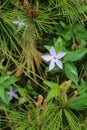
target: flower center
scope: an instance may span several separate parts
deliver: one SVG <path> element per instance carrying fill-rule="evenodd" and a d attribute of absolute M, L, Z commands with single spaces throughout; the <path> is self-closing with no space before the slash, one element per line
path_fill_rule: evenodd
<path fill-rule="evenodd" d="M 57 57 L 53 57 L 54 63 L 57 59 Z"/>

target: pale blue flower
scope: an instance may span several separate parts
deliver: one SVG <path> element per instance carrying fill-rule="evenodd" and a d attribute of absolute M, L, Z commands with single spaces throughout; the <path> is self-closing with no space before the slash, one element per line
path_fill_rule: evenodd
<path fill-rule="evenodd" d="M 52 70 L 55 66 L 55 64 L 60 68 L 62 69 L 63 67 L 62 61 L 60 59 L 66 55 L 66 52 L 61 51 L 57 53 L 56 52 L 54 47 L 52 46 L 50 49 L 49 53 L 51 54 L 49 55 L 45 55 L 41 57 L 46 61 L 50 61 L 49 70 Z"/>
<path fill-rule="evenodd" d="M 17 17 L 17 20 L 12 22 L 14 24 L 18 25 L 18 28 L 22 28 L 21 27 L 26 25 L 24 21 L 19 17 Z"/>
<path fill-rule="evenodd" d="M 12 86 L 11 86 L 9 91 L 7 93 L 9 101 L 10 101 L 14 98 L 18 99 L 18 94 L 16 93 L 17 91 L 17 89 L 14 90 Z"/>

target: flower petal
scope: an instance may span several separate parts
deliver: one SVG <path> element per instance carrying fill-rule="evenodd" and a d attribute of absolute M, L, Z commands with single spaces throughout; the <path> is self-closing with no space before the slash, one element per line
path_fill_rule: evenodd
<path fill-rule="evenodd" d="M 53 69 L 55 67 L 55 63 L 56 62 L 52 61 L 50 62 L 49 71 Z"/>
<path fill-rule="evenodd" d="M 59 59 L 65 56 L 66 54 L 66 52 L 62 52 L 62 51 L 57 54 L 57 59 Z"/>
<path fill-rule="evenodd" d="M 56 63 L 59 67 L 60 68 L 62 69 L 63 67 L 62 62 L 60 60 L 56 60 Z"/>
<path fill-rule="evenodd" d="M 42 56 L 43 59 L 47 61 L 48 61 L 52 60 L 52 56 L 48 55 L 46 55 Z"/>
<path fill-rule="evenodd" d="M 14 98 L 18 99 L 18 94 L 14 93 L 13 96 Z"/>
<path fill-rule="evenodd" d="M 14 21 L 11 23 L 15 24 L 19 24 L 19 21 Z"/>
<path fill-rule="evenodd" d="M 12 95 L 8 95 L 8 99 L 10 102 L 13 98 L 13 96 Z"/>
<path fill-rule="evenodd" d="M 56 56 L 56 52 L 54 47 L 52 46 L 50 49 L 50 53 L 52 56 Z"/>
<path fill-rule="evenodd" d="M 23 22 L 19 22 L 18 25 L 20 27 L 24 26 L 26 24 Z"/>
<path fill-rule="evenodd" d="M 14 98 L 18 99 L 18 94 L 16 94 L 17 90 L 17 89 L 14 90 L 12 86 L 10 86 L 10 90 L 8 91 L 7 92 L 9 102 L 10 101 Z"/>
<path fill-rule="evenodd" d="M 11 85 L 10 88 L 9 93 L 12 93 L 13 91 L 13 87 Z"/>

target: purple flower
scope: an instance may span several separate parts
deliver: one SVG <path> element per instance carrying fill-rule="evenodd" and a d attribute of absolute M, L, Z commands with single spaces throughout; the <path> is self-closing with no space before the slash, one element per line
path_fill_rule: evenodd
<path fill-rule="evenodd" d="M 18 94 L 15 92 L 17 92 L 17 88 L 15 91 L 12 86 L 11 86 L 9 91 L 7 92 L 8 98 L 9 102 L 10 101 L 14 98 L 18 99 Z"/>
<path fill-rule="evenodd" d="M 61 61 L 59 60 L 66 55 L 66 52 L 61 51 L 57 53 L 56 52 L 54 47 L 53 46 L 51 47 L 49 53 L 50 51 L 50 55 L 45 55 L 41 57 L 46 61 L 50 61 L 49 70 L 52 70 L 55 66 L 56 63 L 58 67 L 62 69 L 63 67 L 63 65 Z"/>

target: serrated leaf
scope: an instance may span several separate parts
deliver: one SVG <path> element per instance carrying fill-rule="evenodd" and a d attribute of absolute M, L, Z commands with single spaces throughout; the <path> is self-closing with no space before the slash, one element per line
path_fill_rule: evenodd
<path fill-rule="evenodd" d="M 67 77 L 77 85 L 78 81 L 78 75 L 77 70 L 73 63 L 67 63 L 65 64 L 64 65 L 64 70 Z"/>
<path fill-rule="evenodd" d="M 69 61 L 74 62 L 80 59 L 87 53 L 87 49 L 85 47 L 84 49 L 80 49 L 75 51 L 67 52 L 66 56 L 64 58 L 64 62 Z"/>

